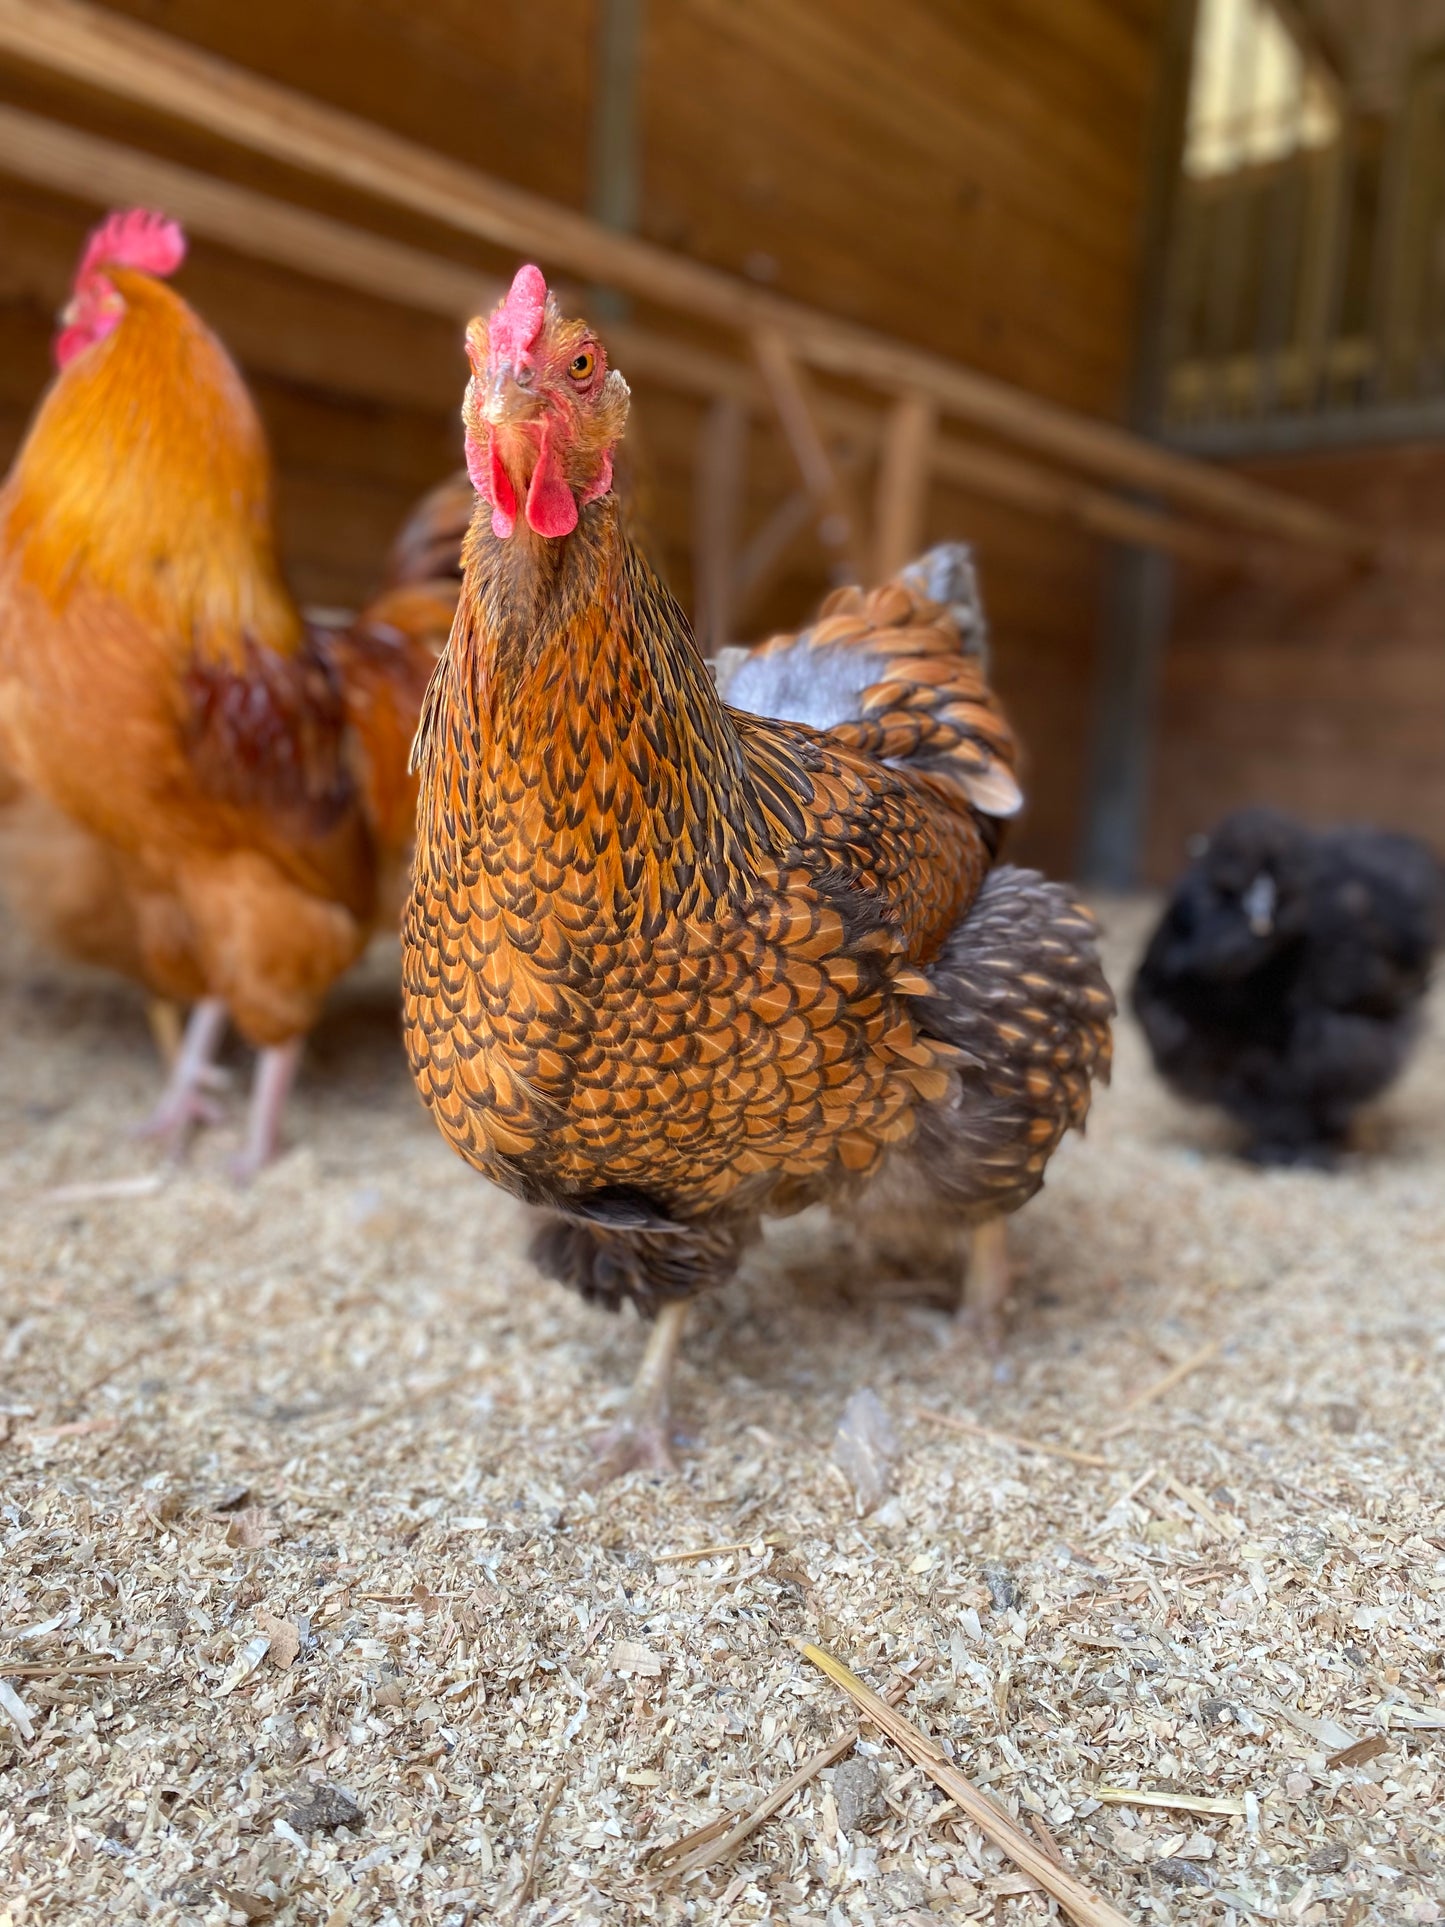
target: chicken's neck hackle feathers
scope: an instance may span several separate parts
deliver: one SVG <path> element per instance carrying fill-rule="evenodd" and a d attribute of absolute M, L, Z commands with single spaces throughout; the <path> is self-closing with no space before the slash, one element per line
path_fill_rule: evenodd
<path fill-rule="evenodd" d="M 746 895 L 769 842 L 767 822 L 740 744 L 679 609 L 620 531 L 615 497 L 585 506 L 576 532 L 559 544 L 520 528 L 511 538 L 498 539 L 483 506 L 469 532 L 459 616 L 420 736 L 421 755 L 435 753 L 447 708 L 464 744 L 463 760 L 484 774 L 469 794 L 487 820 L 473 821 L 466 803 L 452 825 L 464 844 L 475 838 L 558 884 L 581 864 L 605 917 L 617 926 L 645 928 L 667 907 L 682 915 Z"/>
<path fill-rule="evenodd" d="M 111 267 L 105 271 L 125 302 L 125 313 L 114 331 L 63 369 L 43 402 L 15 464 L 8 493 L 7 542 L 20 555 L 24 578 L 58 611 L 77 579 L 124 602 L 158 635 L 174 637 L 190 658 L 217 668 L 244 671 L 247 644 L 290 656 L 303 646 L 304 628 L 282 581 L 275 549 L 270 467 L 261 425 L 239 376 L 222 346 L 180 297 L 145 273 Z"/>

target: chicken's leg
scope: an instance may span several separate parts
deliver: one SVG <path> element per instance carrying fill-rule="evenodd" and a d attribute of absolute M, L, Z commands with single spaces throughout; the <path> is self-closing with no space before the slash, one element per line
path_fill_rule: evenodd
<path fill-rule="evenodd" d="M 597 1462 L 587 1483 L 596 1487 L 632 1469 L 645 1468 L 661 1472 L 674 1470 L 671 1425 L 671 1374 L 689 1314 L 689 1300 L 674 1300 L 665 1304 L 657 1315 L 638 1370 L 619 1419 L 593 1441 Z"/>
<path fill-rule="evenodd" d="M 1004 1312 L 1012 1282 L 1007 1250 L 1006 1219 L 1000 1215 L 985 1220 L 974 1227 L 965 1282 L 961 1319 L 969 1325 L 986 1351 L 996 1355 L 1001 1348 L 1005 1330 Z"/>
<path fill-rule="evenodd" d="M 157 1140 L 169 1158 L 178 1158 L 183 1152 L 193 1127 L 219 1121 L 218 1108 L 201 1093 L 223 1035 L 228 1015 L 223 1000 L 207 997 L 196 1004 L 191 1012 L 161 1100 L 149 1118 L 138 1127 L 138 1135 Z"/>
<path fill-rule="evenodd" d="M 263 1049 L 259 1055 L 252 1088 L 245 1145 L 229 1166 L 232 1177 L 240 1184 L 249 1184 L 276 1155 L 282 1113 L 299 1064 L 304 1038 L 297 1037 L 284 1044 Z"/>

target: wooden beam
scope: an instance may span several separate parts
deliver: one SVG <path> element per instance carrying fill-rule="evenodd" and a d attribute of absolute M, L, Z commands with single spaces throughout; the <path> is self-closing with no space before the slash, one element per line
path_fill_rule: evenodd
<path fill-rule="evenodd" d="M 392 302 L 460 321 L 492 304 L 503 284 L 466 266 L 8 106 L 0 105 L 0 170 L 90 203 L 129 202 L 163 207 L 195 233 L 240 253 Z M 1016 455 L 939 436 L 933 442 L 931 459 L 935 475 L 1009 506 L 1068 523 L 1103 538 L 1155 546 L 1207 565 L 1238 565 L 1238 546 L 1224 537 L 1135 505 Z M 770 398 L 758 373 L 726 357 L 630 324 L 606 329 L 609 346 L 628 371 L 708 401 L 727 397 L 756 415 L 770 412 Z M 881 424 L 874 408 L 839 397 L 819 396 L 817 417 L 830 434 L 869 452 L 880 444 Z M 739 599 L 755 585 L 748 564 L 740 557 L 733 592 Z M 789 542 L 807 521 L 805 496 L 789 512 L 802 518 L 787 532 Z"/>
<path fill-rule="evenodd" d="M 720 396 L 712 405 L 704 421 L 700 451 L 695 470 L 695 600 L 698 641 L 709 654 L 732 641 L 733 579 L 745 481 L 748 414 L 744 404 L 733 396 Z"/>
<path fill-rule="evenodd" d="M 932 396 L 942 411 L 1118 485 L 1161 493 L 1200 512 L 1276 538 L 1367 561 L 1376 555 L 1376 536 L 1309 504 L 1162 449 L 1110 424 L 1088 419 L 923 350 L 824 314 L 529 194 L 384 129 L 83 0 L 0 0 L 0 51 L 434 220 L 511 252 L 535 254 L 571 272 L 747 334 L 773 329 L 812 365 L 897 392 L 917 389 Z"/>
<path fill-rule="evenodd" d="M 916 391 L 902 396 L 895 404 L 885 430 L 878 477 L 875 516 L 874 579 L 885 581 L 921 552 L 937 410 L 930 396 Z"/>

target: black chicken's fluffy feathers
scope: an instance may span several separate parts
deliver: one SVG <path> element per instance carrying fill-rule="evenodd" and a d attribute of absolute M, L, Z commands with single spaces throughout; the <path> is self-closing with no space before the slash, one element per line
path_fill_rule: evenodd
<path fill-rule="evenodd" d="M 1136 975 L 1131 999 L 1161 1075 L 1181 1097 L 1219 1105 L 1249 1131 L 1249 1156 L 1268 1163 L 1328 1162 L 1345 1140 L 1353 1113 L 1397 1077 L 1414 1041 L 1434 953 L 1445 934 L 1445 878 L 1431 850 L 1413 838 L 1360 826 L 1316 832 L 1273 810 L 1253 807 L 1225 818 L 1177 885 Z"/>

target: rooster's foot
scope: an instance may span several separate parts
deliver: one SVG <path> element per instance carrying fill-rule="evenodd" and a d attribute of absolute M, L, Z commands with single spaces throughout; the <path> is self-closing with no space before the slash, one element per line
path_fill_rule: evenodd
<path fill-rule="evenodd" d="M 225 1005 L 218 999 L 204 999 L 193 1008 L 173 1062 L 165 1093 L 150 1117 L 138 1127 L 135 1135 L 158 1142 L 168 1159 L 181 1158 L 194 1128 L 220 1122 L 222 1110 L 202 1093 L 213 1072 L 212 1059 L 221 1042 L 226 1022 Z"/>
<path fill-rule="evenodd" d="M 582 1484 L 589 1489 L 596 1489 L 636 1469 L 664 1476 L 677 1470 L 669 1415 L 664 1413 L 661 1419 L 637 1419 L 630 1415 L 601 1432 L 590 1442 L 595 1462 Z"/>

